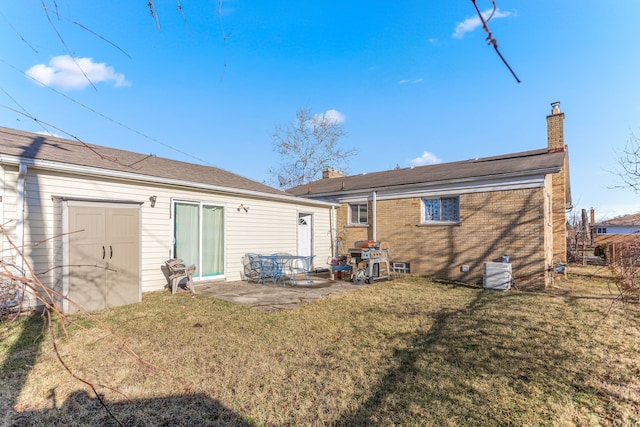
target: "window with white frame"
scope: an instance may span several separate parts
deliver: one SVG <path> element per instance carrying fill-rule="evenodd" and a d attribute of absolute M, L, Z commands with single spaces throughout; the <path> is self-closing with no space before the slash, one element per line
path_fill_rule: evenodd
<path fill-rule="evenodd" d="M 349 203 L 349 225 L 368 225 L 368 203 Z"/>
<path fill-rule="evenodd" d="M 438 198 L 422 198 L 423 210 L 423 214 L 422 223 L 459 223 L 459 197 L 442 197 Z"/>
<path fill-rule="evenodd" d="M 604 227 L 598 227 L 597 230 L 597 234 L 607 234 L 607 229 Z"/>

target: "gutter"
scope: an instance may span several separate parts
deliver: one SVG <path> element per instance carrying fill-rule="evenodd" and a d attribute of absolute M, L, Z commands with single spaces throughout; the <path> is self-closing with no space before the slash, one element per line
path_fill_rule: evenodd
<path fill-rule="evenodd" d="M 273 200 L 284 201 L 294 203 L 303 203 L 309 205 L 321 207 L 325 207 L 340 206 L 335 203 L 315 200 L 311 201 L 307 198 L 284 194 L 271 194 L 258 191 L 234 188 L 179 180 L 112 170 L 74 165 L 55 162 L 46 160 L 28 159 L 24 159 L 14 156 L 0 155 L 0 163 L 15 165 L 20 165 L 22 164 L 47 170 L 59 171 L 83 175 L 89 174 L 96 176 L 114 178 L 124 180 L 129 180 L 181 187 L 186 187 L 234 195 L 241 195 L 254 197 L 269 200 Z"/>
<path fill-rule="evenodd" d="M 400 184 L 389 186 L 369 188 L 365 188 L 350 190 L 342 190 L 319 193 L 315 193 L 300 195 L 299 197 L 309 198 L 324 197 L 333 197 L 348 194 L 370 194 L 372 191 L 377 192 L 387 192 L 395 190 L 403 190 L 415 188 L 435 187 L 444 185 L 457 184 L 461 184 L 480 181 L 480 179 L 485 180 L 496 180 L 547 174 L 560 172 L 563 169 L 560 167 L 547 168 L 531 170 L 524 172 L 515 172 L 493 175 L 487 175 L 456 179 L 406 184 Z"/>
<path fill-rule="evenodd" d="M 24 277 L 24 234 L 26 187 L 27 164 L 20 163 L 19 168 L 16 192 L 16 208 L 15 245 L 17 249 L 13 250 L 13 256 L 15 260 L 15 275 L 18 277 Z M 0 308 L 5 309 L 21 305 L 24 295 L 25 284 L 21 282 L 17 287 L 17 294 L 13 299 L 6 301 L 0 304 Z"/>

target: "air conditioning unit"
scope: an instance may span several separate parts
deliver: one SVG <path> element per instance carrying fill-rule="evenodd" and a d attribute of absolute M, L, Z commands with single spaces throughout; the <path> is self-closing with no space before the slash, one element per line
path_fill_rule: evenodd
<path fill-rule="evenodd" d="M 512 276 L 511 263 L 497 262 L 484 262 L 484 268 L 483 285 L 484 289 L 497 290 L 503 290 L 505 291 L 510 289 L 512 281 Z"/>

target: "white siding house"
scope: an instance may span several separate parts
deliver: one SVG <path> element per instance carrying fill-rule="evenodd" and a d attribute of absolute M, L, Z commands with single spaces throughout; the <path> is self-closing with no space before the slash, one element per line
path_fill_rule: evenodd
<path fill-rule="evenodd" d="M 118 293 L 133 295 L 139 302 L 141 293 L 162 289 L 168 284 L 163 261 L 175 256 L 197 265 L 195 283 L 216 280 L 235 281 L 243 279 L 243 255 L 248 252 L 265 253 L 280 252 L 315 255 L 314 268 L 326 268 L 332 255 L 332 215 L 336 204 L 295 197 L 262 184 L 214 167 L 197 165 L 4 128 L 0 129 L 0 220 L 5 231 L 0 237 L 3 264 L 12 267 L 17 276 L 36 276 L 44 285 L 68 297 L 84 302 L 106 286 L 106 292 L 116 298 L 105 306 L 121 304 Z M 83 288 L 89 276 L 98 283 L 95 288 Z M 107 276 L 116 270 L 128 274 L 118 276 L 115 282 Z M 118 289 L 121 282 L 127 282 L 128 289 Z M 106 271 L 107 279 L 95 270 Z M 75 310 L 65 302 L 66 311 Z"/>

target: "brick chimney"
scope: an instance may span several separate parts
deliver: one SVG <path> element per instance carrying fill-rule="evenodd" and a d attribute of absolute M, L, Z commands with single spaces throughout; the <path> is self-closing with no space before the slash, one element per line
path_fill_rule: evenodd
<path fill-rule="evenodd" d="M 564 114 L 560 110 L 560 102 L 551 102 L 552 109 L 551 114 L 547 116 L 548 144 L 548 151 L 551 152 L 565 151 L 564 134 Z"/>
<path fill-rule="evenodd" d="M 551 114 L 546 117 L 547 121 L 548 139 L 548 153 L 564 152 L 564 164 L 561 172 L 552 175 L 551 180 L 552 187 L 551 192 L 551 216 L 553 239 L 553 257 L 559 259 L 563 262 L 566 262 L 566 212 L 571 203 L 570 189 L 569 185 L 568 152 L 564 139 L 564 114 L 560 110 L 560 102 L 551 102 Z M 586 217 L 586 211 L 583 216 Z"/>
<path fill-rule="evenodd" d="M 335 178 L 340 177 L 344 177 L 344 174 L 340 172 L 336 171 L 329 167 L 327 167 L 322 173 L 322 178 L 325 179 Z"/>

